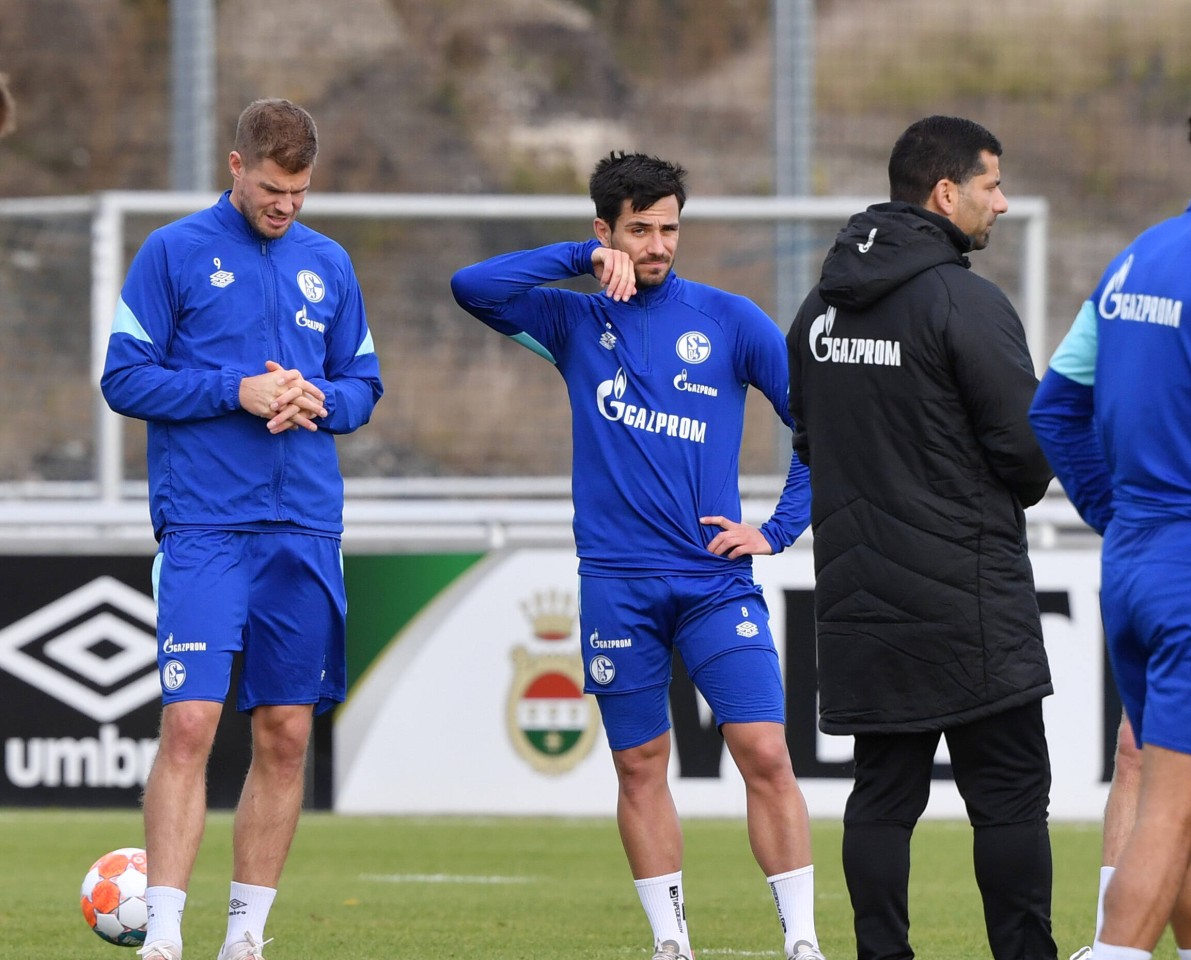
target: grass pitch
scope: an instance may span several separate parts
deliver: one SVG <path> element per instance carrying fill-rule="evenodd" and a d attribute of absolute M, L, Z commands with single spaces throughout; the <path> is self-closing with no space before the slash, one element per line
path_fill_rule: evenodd
<path fill-rule="evenodd" d="M 353 817 L 308 812 L 301 823 L 266 934 L 275 938 L 266 951 L 269 960 L 556 960 L 648 960 L 650 936 L 611 819 Z M 134 951 L 105 944 L 87 928 L 78 906 L 79 883 L 93 859 L 113 848 L 144 845 L 139 811 L 0 810 L 0 960 L 52 957 L 73 960 L 137 960 Z M 781 958 L 781 937 L 770 893 L 750 853 L 743 820 L 686 820 L 686 906 L 698 960 L 745 957 Z M 925 821 L 915 833 L 911 893 L 912 938 L 920 960 L 970 960 L 989 956 L 971 864 L 971 834 L 967 824 Z M 1051 826 L 1055 868 L 1054 926 L 1061 959 L 1090 939 L 1099 864 L 1099 825 L 1056 824 Z M 190 889 L 184 928 L 187 960 L 212 960 L 223 938 L 230 866 L 231 817 L 212 813 Z M 855 957 L 849 905 L 840 867 L 841 826 L 823 820 L 814 824 L 817 929 L 828 960 Z"/>

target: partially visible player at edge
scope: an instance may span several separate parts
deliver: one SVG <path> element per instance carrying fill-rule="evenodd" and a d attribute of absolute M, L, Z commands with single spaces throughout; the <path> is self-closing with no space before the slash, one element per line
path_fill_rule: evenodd
<path fill-rule="evenodd" d="M 143 960 L 179 960 L 182 950 L 181 922 L 187 887 L 201 841 L 206 811 L 205 773 L 237 651 L 243 658 L 236 707 L 251 714 L 252 757 L 235 816 L 228 926 L 219 960 L 262 960 L 265 924 L 297 824 L 304 791 L 304 765 L 313 717 L 345 699 L 345 601 L 341 549 L 343 491 L 334 438 L 366 424 L 383 389 L 355 270 L 342 246 L 297 222 L 311 179 L 318 148 L 315 125 L 308 112 L 286 100 L 257 100 L 242 111 L 229 160 L 232 186 L 214 206 L 152 232 L 131 264 L 116 311 L 102 382 L 104 396 L 115 411 L 147 421 L 150 512 L 160 547 L 153 570 L 163 703 L 159 748 L 144 795 L 149 921 Z"/>
<path fill-rule="evenodd" d="M 746 298 L 680 278 L 672 271 L 686 192 L 684 169 L 674 164 L 638 153 L 614 153 L 598 162 L 590 179 L 595 238 L 502 255 L 456 272 L 451 285 L 458 303 L 476 318 L 554 363 L 566 382 L 572 412 L 574 529 L 579 559 L 579 607 L 586 685 L 598 700 L 618 779 L 617 821 L 629 864 L 654 936 L 654 960 L 692 957 L 682 886 L 682 831 L 667 780 L 671 745 L 667 707 L 672 651 L 677 648 L 696 687 L 709 703 L 746 786 L 748 830 L 753 853 L 767 877 L 785 933 L 785 955 L 800 960 L 820 958 L 813 916 L 813 871 L 807 810 L 786 747 L 781 675 L 764 599 L 751 574 L 751 555 L 777 553 L 796 540 L 809 521 L 807 474 L 795 457 L 774 516 L 758 529 L 742 523 L 738 476 L 747 386 L 759 388 L 787 424 L 788 375 L 783 335 L 767 315 Z M 594 274 L 603 292 L 586 294 L 547 286 L 553 281 Z"/>
<path fill-rule="evenodd" d="M 15 130 L 15 105 L 8 87 L 8 77 L 0 72 L 0 139 Z"/>
<path fill-rule="evenodd" d="M 1105 820 L 1104 861 L 1095 943 L 1074 955 L 1082 960 L 1146 960 L 1169 923 L 1182 960 L 1191 958 L 1191 590 L 1191 361 L 1191 333 L 1181 314 L 1191 302 L 1191 207 L 1142 233 L 1110 263 L 1051 360 L 1031 406 L 1031 423 L 1064 489 L 1085 522 L 1102 534 L 1101 610 L 1111 664 L 1128 721 L 1141 757 L 1139 786 L 1113 784 Z"/>

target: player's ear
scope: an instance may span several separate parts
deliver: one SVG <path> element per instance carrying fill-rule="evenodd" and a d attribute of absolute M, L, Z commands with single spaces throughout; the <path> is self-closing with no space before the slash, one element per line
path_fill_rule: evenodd
<path fill-rule="evenodd" d="M 925 205 L 927 209 L 946 217 L 950 217 L 956 208 L 959 190 L 958 185 L 953 181 L 947 178 L 941 178 L 933 187 Z"/>
<path fill-rule="evenodd" d="M 609 224 L 601 218 L 597 217 L 593 221 L 593 230 L 595 236 L 603 247 L 611 247 L 610 239 L 612 230 Z"/>
<path fill-rule="evenodd" d="M 238 152 L 233 150 L 229 153 L 228 164 L 230 173 L 234 179 L 239 179 L 243 172 L 244 166 L 242 158 Z"/>

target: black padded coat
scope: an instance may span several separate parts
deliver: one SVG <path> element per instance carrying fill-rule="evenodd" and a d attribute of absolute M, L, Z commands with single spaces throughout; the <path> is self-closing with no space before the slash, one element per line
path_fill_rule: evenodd
<path fill-rule="evenodd" d="M 969 239 L 946 219 L 914 205 L 884 202 L 854 216 L 839 234 L 823 265 L 821 280 L 799 309 L 788 336 L 796 449 L 810 468 L 821 730 L 841 734 L 942 730 L 1038 699 L 1052 692 L 1022 512 L 1044 495 L 1052 474 L 1028 424 L 1027 411 L 1037 385 L 1021 322 L 1003 292 L 968 269 Z"/>

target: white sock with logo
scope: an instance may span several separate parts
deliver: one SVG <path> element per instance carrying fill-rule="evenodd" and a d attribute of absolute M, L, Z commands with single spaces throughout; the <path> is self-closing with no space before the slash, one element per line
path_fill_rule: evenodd
<path fill-rule="evenodd" d="M 635 886 L 653 932 L 655 948 L 666 939 L 678 942 L 680 953 L 690 957 L 691 948 L 686 919 L 682 883 L 682 871 L 665 875 L 635 880 Z"/>
<path fill-rule="evenodd" d="M 148 916 L 146 932 L 146 943 L 151 943 L 157 940 L 166 940 L 182 946 L 181 921 L 186 899 L 186 892 L 180 889 L 166 886 L 148 886 L 145 893 Z"/>
<path fill-rule="evenodd" d="M 817 950 L 818 944 L 814 922 L 814 891 L 813 864 L 767 878 L 774 899 L 785 936 L 785 953 L 792 956 L 794 945 L 799 941 L 809 941 Z"/>
<path fill-rule="evenodd" d="M 225 945 L 241 940 L 246 932 L 251 932 L 258 941 L 263 942 L 265 923 L 277 892 L 275 888 L 251 885 L 232 881 L 230 885 L 230 891 L 227 930 Z"/>

